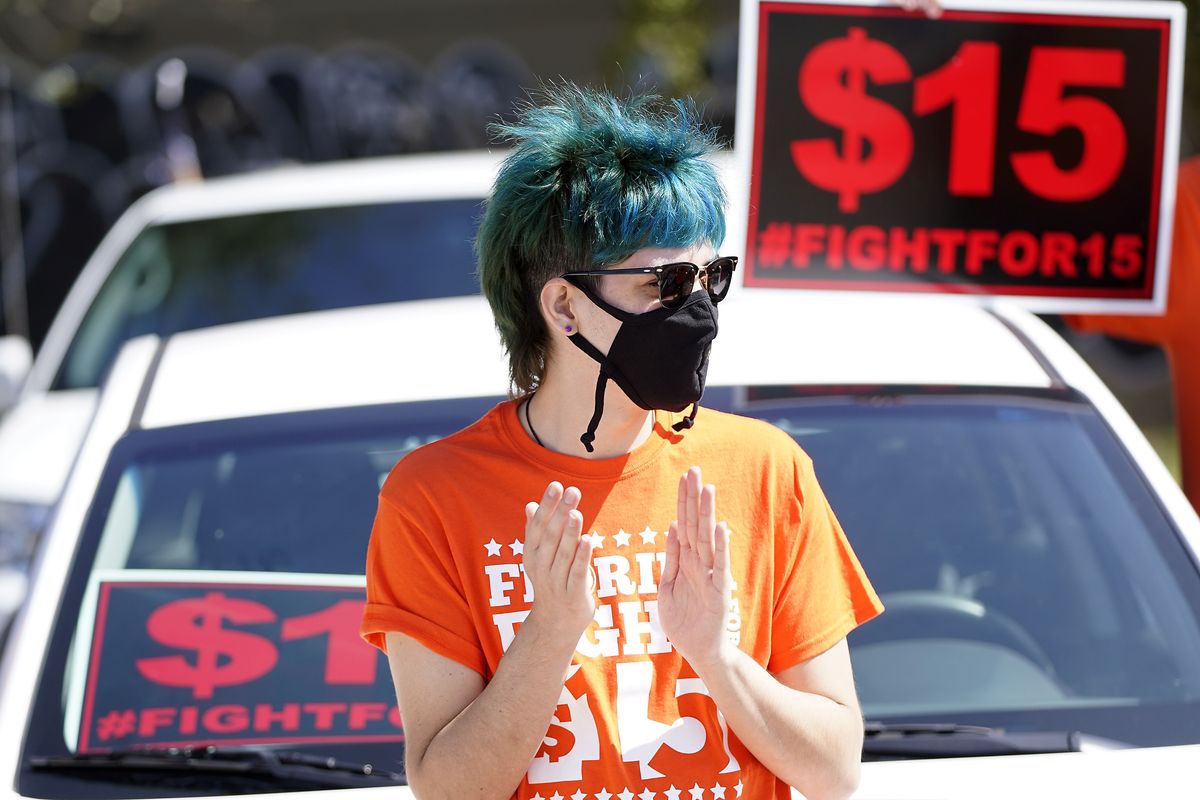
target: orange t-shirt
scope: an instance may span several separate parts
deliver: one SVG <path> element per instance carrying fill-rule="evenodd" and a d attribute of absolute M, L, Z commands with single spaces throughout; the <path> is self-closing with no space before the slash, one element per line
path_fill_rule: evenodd
<path fill-rule="evenodd" d="M 670 430 L 671 415 L 659 411 L 651 437 L 631 453 L 614 459 L 590 460 L 553 453 L 534 444 L 519 424 L 515 402 L 504 402 L 465 430 L 412 452 L 395 467 L 383 487 L 367 558 L 367 602 L 361 631 L 368 641 L 384 650 L 386 632 L 401 632 L 490 679 L 533 603 L 521 566 L 525 503 L 539 499 L 551 479 L 579 487 L 586 534 L 596 537 L 593 559 L 598 606 L 594 621 L 579 642 L 551 727 L 514 797 L 676 800 L 790 797 L 789 789 L 754 758 L 728 727 L 695 672 L 674 650 L 657 621 L 657 585 L 665 555 L 665 533 L 675 516 L 678 479 L 693 464 L 701 467 L 704 480 L 716 484 L 718 518 L 729 522 L 731 568 L 735 584 L 727 626 L 729 635 L 759 663 L 776 673 L 821 653 L 883 609 L 814 477 L 810 459 L 787 434 L 763 422 L 703 408 L 693 428 L 680 435 Z"/>

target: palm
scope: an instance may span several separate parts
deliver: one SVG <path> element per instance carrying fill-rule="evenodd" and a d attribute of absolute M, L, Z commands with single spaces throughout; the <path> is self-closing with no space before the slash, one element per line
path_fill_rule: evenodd
<path fill-rule="evenodd" d="M 662 626 L 668 638 L 685 658 L 693 659 L 711 654 L 720 646 L 723 637 L 732 581 L 728 565 L 727 532 L 724 525 L 715 523 L 715 488 L 710 486 L 701 487 L 699 468 L 693 468 L 679 483 L 679 517 L 669 531 L 666 563 L 658 595 L 658 608 Z"/>
<path fill-rule="evenodd" d="M 697 554 L 681 555 L 681 563 L 675 579 L 659 586 L 658 606 L 663 627 L 669 638 L 679 646 L 699 638 L 708 638 L 704 634 L 720 633 L 728 605 L 729 588 L 728 571 L 716 571 L 703 565 Z"/>

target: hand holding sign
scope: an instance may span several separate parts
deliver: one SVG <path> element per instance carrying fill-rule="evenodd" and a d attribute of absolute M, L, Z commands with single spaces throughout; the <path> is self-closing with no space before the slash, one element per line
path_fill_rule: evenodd
<path fill-rule="evenodd" d="M 921 11 L 931 18 L 938 18 L 942 13 L 942 8 L 938 0 L 896 0 L 897 5 L 909 11 Z"/>

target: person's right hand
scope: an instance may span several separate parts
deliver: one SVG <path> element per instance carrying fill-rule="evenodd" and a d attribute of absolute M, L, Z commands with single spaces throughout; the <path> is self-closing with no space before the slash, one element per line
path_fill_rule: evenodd
<path fill-rule="evenodd" d="M 939 18 L 942 14 L 943 10 L 938 0 L 895 0 L 896 4 L 908 11 L 920 11 L 930 18 Z"/>
<path fill-rule="evenodd" d="M 525 506 L 526 522 L 523 561 L 527 580 L 531 581 L 534 589 L 534 598 L 529 620 L 545 628 L 577 641 L 593 619 L 596 605 L 590 572 L 592 545 L 590 538 L 582 537 L 583 517 L 577 507 L 582 495 L 576 487 L 564 488 L 558 481 L 549 484 L 540 503 L 532 501 Z"/>

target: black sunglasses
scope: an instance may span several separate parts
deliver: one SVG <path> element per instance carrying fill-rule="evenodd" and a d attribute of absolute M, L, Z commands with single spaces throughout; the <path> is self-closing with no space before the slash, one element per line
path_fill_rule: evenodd
<path fill-rule="evenodd" d="M 680 307 L 692 292 L 698 274 L 713 303 L 719 302 L 727 295 L 738 260 L 735 255 L 717 258 L 702 266 L 689 262 L 680 262 L 651 267 L 639 267 L 567 272 L 561 276 L 565 279 L 575 277 L 638 274 L 654 274 L 657 279 L 660 303 L 664 307 L 670 309 Z"/>

